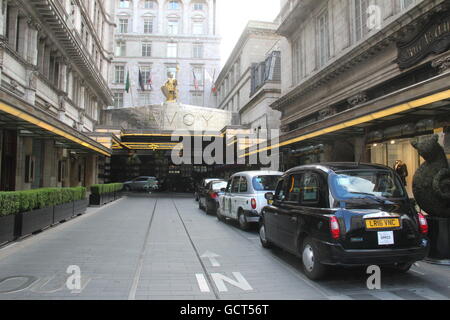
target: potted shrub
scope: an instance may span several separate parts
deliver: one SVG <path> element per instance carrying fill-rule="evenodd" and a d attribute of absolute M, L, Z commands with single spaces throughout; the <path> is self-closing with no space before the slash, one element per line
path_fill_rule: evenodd
<path fill-rule="evenodd" d="M 1 244 L 15 240 L 15 233 L 16 215 L 19 211 L 19 203 L 18 194 L 14 192 L 0 192 L 0 244 Z"/>
<path fill-rule="evenodd" d="M 73 188 L 62 188 L 59 193 L 59 198 L 54 208 L 54 212 L 53 223 L 56 223 L 68 220 L 74 215 L 74 203 L 73 205 L 74 197 L 74 193 L 75 193 Z"/>
<path fill-rule="evenodd" d="M 123 184 L 119 183 L 112 183 L 114 184 L 93 185 L 91 186 L 90 205 L 94 205 L 99 206 L 106 204 L 113 201 L 117 199 L 115 195 L 115 193 L 123 189 Z"/>
<path fill-rule="evenodd" d="M 74 188 L 75 192 L 74 193 L 74 215 L 81 215 L 85 213 L 88 205 L 89 205 L 89 201 L 86 197 L 86 188 L 82 187 L 77 187 L 79 188 Z"/>
<path fill-rule="evenodd" d="M 56 188 L 48 188 L 44 189 L 40 189 L 20 192 L 18 192 L 20 199 L 20 209 L 17 215 L 17 232 L 16 236 L 21 237 L 43 229 L 53 224 L 53 220 L 54 206 L 58 203 L 60 195 L 60 190 Z"/>

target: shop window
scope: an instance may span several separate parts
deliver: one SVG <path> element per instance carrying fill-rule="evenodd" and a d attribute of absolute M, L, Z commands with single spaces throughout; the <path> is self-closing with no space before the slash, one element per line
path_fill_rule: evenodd
<path fill-rule="evenodd" d="M 25 158 L 25 183 L 32 183 L 34 180 L 35 162 L 34 157 L 30 155 L 27 155 Z"/>

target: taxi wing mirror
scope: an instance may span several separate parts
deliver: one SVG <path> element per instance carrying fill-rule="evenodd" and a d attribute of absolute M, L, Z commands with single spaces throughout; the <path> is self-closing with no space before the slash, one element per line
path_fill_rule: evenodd
<path fill-rule="evenodd" d="M 271 192 L 265 194 L 265 199 L 269 201 L 273 201 L 274 199 L 274 194 Z"/>

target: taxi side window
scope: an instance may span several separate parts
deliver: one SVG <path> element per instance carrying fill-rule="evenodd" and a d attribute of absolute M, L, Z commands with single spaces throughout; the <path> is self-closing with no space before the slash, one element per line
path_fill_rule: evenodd
<path fill-rule="evenodd" d="M 239 187 L 240 177 L 234 177 L 233 180 L 231 190 L 232 193 L 238 193 L 239 191 Z"/>
<path fill-rule="evenodd" d="M 322 189 L 323 184 L 321 183 L 322 179 L 317 173 L 309 172 L 304 175 L 302 182 L 301 189 L 302 189 L 301 196 L 301 205 L 309 207 L 323 207 L 325 204 L 325 197 L 324 192 Z"/>
<path fill-rule="evenodd" d="M 232 180 L 231 178 L 228 182 L 226 189 L 226 193 L 229 193 L 231 189 Z"/>
<path fill-rule="evenodd" d="M 239 191 L 240 193 L 244 193 L 248 192 L 248 185 L 247 178 L 245 177 L 241 177 L 240 182 L 240 186 Z"/>
<path fill-rule="evenodd" d="M 296 174 L 298 175 L 293 175 L 289 177 L 288 181 L 287 190 L 286 201 L 292 202 L 296 202 L 296 203 L 300 202 L 301 194 L 301 187 L 302 175 L 300 174 Z"/>
<path fill-rule="evenodd" d="M 286 184 L 284 178 L 282 181 L 281 179 L 278 183 L 275 195 L 275 200 L 279 201 L 283 201 L 285 200 L 286 192 Z"/>

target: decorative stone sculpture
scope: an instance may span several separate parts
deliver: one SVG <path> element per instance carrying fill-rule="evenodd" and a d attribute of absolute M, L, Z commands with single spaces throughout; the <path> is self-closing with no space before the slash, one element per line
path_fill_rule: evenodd
<path fill-rule="evenodd" d="M 178 88 L 177 90 L 178 84 L 177 79 L 174 78 L 174 74 L 172 73 L 168 73 L 168 77 L 169 77 L 165 84 L 161 88 L 161 89 L 163 93 L 166 98 L 166 102 L 171 103 L 176 102 L 178 98 Z"/>
<path fill-rule="evenodd" d="M 412 146 L 417 149 L 419 153 L 426 161 L 415 173 L 413 183 L 413 192 L 418 205 L 431 216 L 450 218 L 450 171 L 445 152 L 438 142 L 438 136 L 436 135 L 431 138 L 420 142 L 412 142 Z"/>

